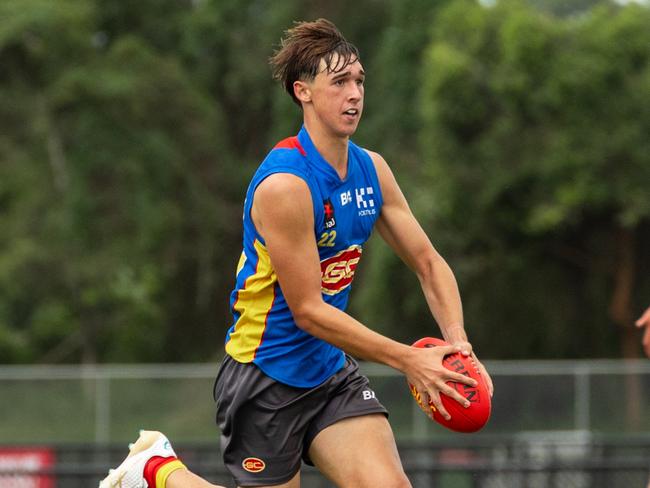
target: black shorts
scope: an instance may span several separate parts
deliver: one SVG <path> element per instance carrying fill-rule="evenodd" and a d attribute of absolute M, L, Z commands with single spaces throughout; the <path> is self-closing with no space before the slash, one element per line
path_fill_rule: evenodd
<path fill-rule="evenodd" d="M 289 481 L 300 470 L 301 459 L 312 465 L 308 455 L 309 446 L 318 433 L 330 425 L 345 418 L 376 413 L 389 414 L 369 387 L 369 380 L 358 372 L 358 363 L 347 355 L 344 367 L 323 383 L 313 388 L 298 388 L 279 383 L 266 375 L 252 363 L 242 364 L 225 355 L 215 383 L 214 395 L 217 406 L 216 422 L 221 431 L 221 448 L 225 464 L 239 486 L 258 486 L 280 484 Z"/>

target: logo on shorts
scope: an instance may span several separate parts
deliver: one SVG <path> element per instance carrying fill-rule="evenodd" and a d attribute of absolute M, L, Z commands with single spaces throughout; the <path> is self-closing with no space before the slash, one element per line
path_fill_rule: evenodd
<path fill-rule="evenodd" d="M 253 457 L 248 457 L 243 460 L 242 465 L 243 469 L 247 471 L 252 473 L 256 473 L 260 472 L 264 470 L 266 466 L 263 460 Z"/>
<path fill-rule="evenodd" d="M 363 390 L 362 392 L 363 400 L 368 400 L 375 399 L 376 397 L 375 392 L 371 390 L 367 389 L 369 390 Z"/>

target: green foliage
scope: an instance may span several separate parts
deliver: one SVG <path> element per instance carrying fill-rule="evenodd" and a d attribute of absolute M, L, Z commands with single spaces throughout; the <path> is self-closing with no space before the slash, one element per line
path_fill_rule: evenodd
<path fill-rule="evenodd" d="M 31 122 L 10 126 L 2 145 L 2 159 L 9 162 L 9 178 L 3 180 L 3 200 L 8 210 L 3 224 L 14 227 L 2 249 L 9 262 L 3 267 L 7 338 L 23 338 L 24 349 L 13 348 L 16 358 L 52 360 L 70 359 L 159 360 L 164 354 L 173 358 L 176 345 L 173 323 L 209 312 L 215 301 L 209 299 L 210 290 L 200 289 L 200 300 L 194 297 L 193 307 L 177 305 L 177 317 L 172 314 L 175 285 L 187 271 L 182 260 L 187 259 L 196 270 L 198 287 L 210 286 L 198 259 L 207 267 L 220 260 L 210 246 L 225 224 L 214 216 L 227 211 L 219 197 L 223 167 L 216 156 L 226 159 L 229 151 L 220 135 L 223 117 L 216 103 L 190 80 L 177 55 L 164 53 L 164 47 L 176 45 L 176 31 L 163 40 L 161 32 L 135 3 L 133 11 L 100 10 L 108 19 L 89 15 L 85 22 L 112 26 L 112 31 L 87 31 L 74 56 L 51 60 L 50 49 L 41 61 L 33 52 L 30 61 L 53 66 L 36 87 L 15 80 L 33 79 L 31 63 L 17 64 L 15 70 L 7 73 L 8 83 L 3 84 L 7 102 L 1 109 L 11 119 Z M 56 30 L 62 20 L 54 15 L 26 23 L 40 35 Z M 146 18 L 143 35 L 127 32 L 120 35 L 118 27 L 139 16 Z M 214 338 L 216 334 L 206 326 L 195 335 Z M 53 347 L 66 335 L 71 342 L 64 348 Z M 185 258 L 188 248 L 199 249 L 202 254 Z M 24 33 L 17 29 L 14 44 L 19 45 Z M 92 36 L 107 40 L 92 48 Z M 11 56 L 13 49 L 7 48 L 0 55 Z M 92 12 L 92 2 L 87 2 L 85 12 Z"/>
<path fill-rule="evenodd" d="M 647 106 L 650 89 L 648 8 L 636 5 L 623 7 L 584 0 L 566 8 L 555 2 L 502 2 L 490 7 L 466 0 L 440 2 L 365 0 L 353 3 L 243 0 L 109 2 L 101 0 L 6 0 L 0 3 L 0 340 L 0 362 L 201 361 L 221 354 L 221 342 L 229 323 L 228 298 L 240 249 L 242 199 L 251 173 L 275 141 L 297 131 L 302 114 L 271 78 L 267 63 L 284 30 L 300 19 L 331 18 L 360 49 L 367 77 L 365 120 L 354 140 L 385 154 L 422 224 L 458 274 L 466 305 L 468 328 L 483 357 L 615 355 L 616 335 L 606 315 L 620 247 L 614 236 L 624 229 L 633 235 L 638 276 L 647 273 L 650 211 L 649 116 Z M 351 312 L 374 328 L 405 341 L 436 332 L 415 278 L 384 244 L 372 242 L 360 270 Z M 638 301 L 650 289 L 638 279 Z M 519 339 L 500 341 L 505 332 Z"/>
<path fill-rule="evenodd" d="M 534 348 L 520 341 L 534 340 L 544 355 L 606 354 L 612 341 L 606 302 L 590 302 L 584 286 L 595 277 L 605 291 L 613 288 L 612 272 L 618 265 L 617 229 L 641 230 L 650 218 L 650 175 L 648 134 L 650 119 L 640 100 L 648 95 L 647 73 L 650 66 L 650 40 L 647 29 L 650 13 L 645 7 L 603 7 L 578 20 L 558 21 L 516 3 L 505 3 L 491 9 L 456 2 L 441 15 L 440 27 L 434 26 L 433 41 L 426 54 L 421 94 L 423 126 L 421 141 L 433 195 L 431 211 L 460 238 L 460 259 L 481 262 L 464 268 L 470 322 L 477 322 L 477 336 L 500 355 L 525 356 Z M 569 332 L 580 319 L 589 323 L 584 333 L 598 334 L 602 341 L 581 352 Z M 493 335 L 495 330 L 516 332 L 521 326 L 527 330 L 518 344 L 505 344 Z M 605 240 L 608 246 L 597 246 L 596 238 Z M 608 260 L 602 260 L 603 250 L 609 253 Z M 549 333 L 549 323 L 559 328 Z"/>

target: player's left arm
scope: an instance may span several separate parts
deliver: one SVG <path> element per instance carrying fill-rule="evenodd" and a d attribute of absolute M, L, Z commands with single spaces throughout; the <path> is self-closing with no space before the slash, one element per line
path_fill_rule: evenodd
<path fill-rule="evenodd" d="M 386 242 L 417 276 L 420 282 L 425 298 L 433 316 L 438 324 L 445 340 L 451 344 L 460 346 L 465 355 L 473 354 L 464 326 L 461 298 L 455 276 L 447 263 L 437 251 L 413 214 L 390 168 L 381 155 L 368 151 L 374 163 L 380 183 L 383 200 L 381 214 L 376 224 L 379 233 Z M 490 393 L 493 393 L 493 385 L 488 373 L 479 361 L 481 368 L 485 375 Z"/>

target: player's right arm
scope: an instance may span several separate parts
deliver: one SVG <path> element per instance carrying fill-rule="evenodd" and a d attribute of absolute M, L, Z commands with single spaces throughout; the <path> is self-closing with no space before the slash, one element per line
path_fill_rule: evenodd
<path fill-rule="evenodd" d="M 453 346 L 424 349 L 413 348 L 390 339 L 369 329 L 346 313 L 326 303 L 322 298 L 320 261 L 314 232 L 313 207 L 310 191 L 305 181 L 292 174 L 278 173 L 270 176 L 260 183 L 255 192 L 251 212 L 253 223 L 263 238 L 284 296 L 298 327 L 356 357 L 385 364 L 401 371 L 421 384 L 429 385 L 429 395 L 435 406 L 444 417 L 449 416 L 441 402 L 439 392 L 443 393 L 466 405 L 466 400 L 453 388 L 447 385 L 448 380 L 475 386 L 475 381 L 467 376 L 447 370 L 442 364 L 442 357 L 459 350 Z"/>

